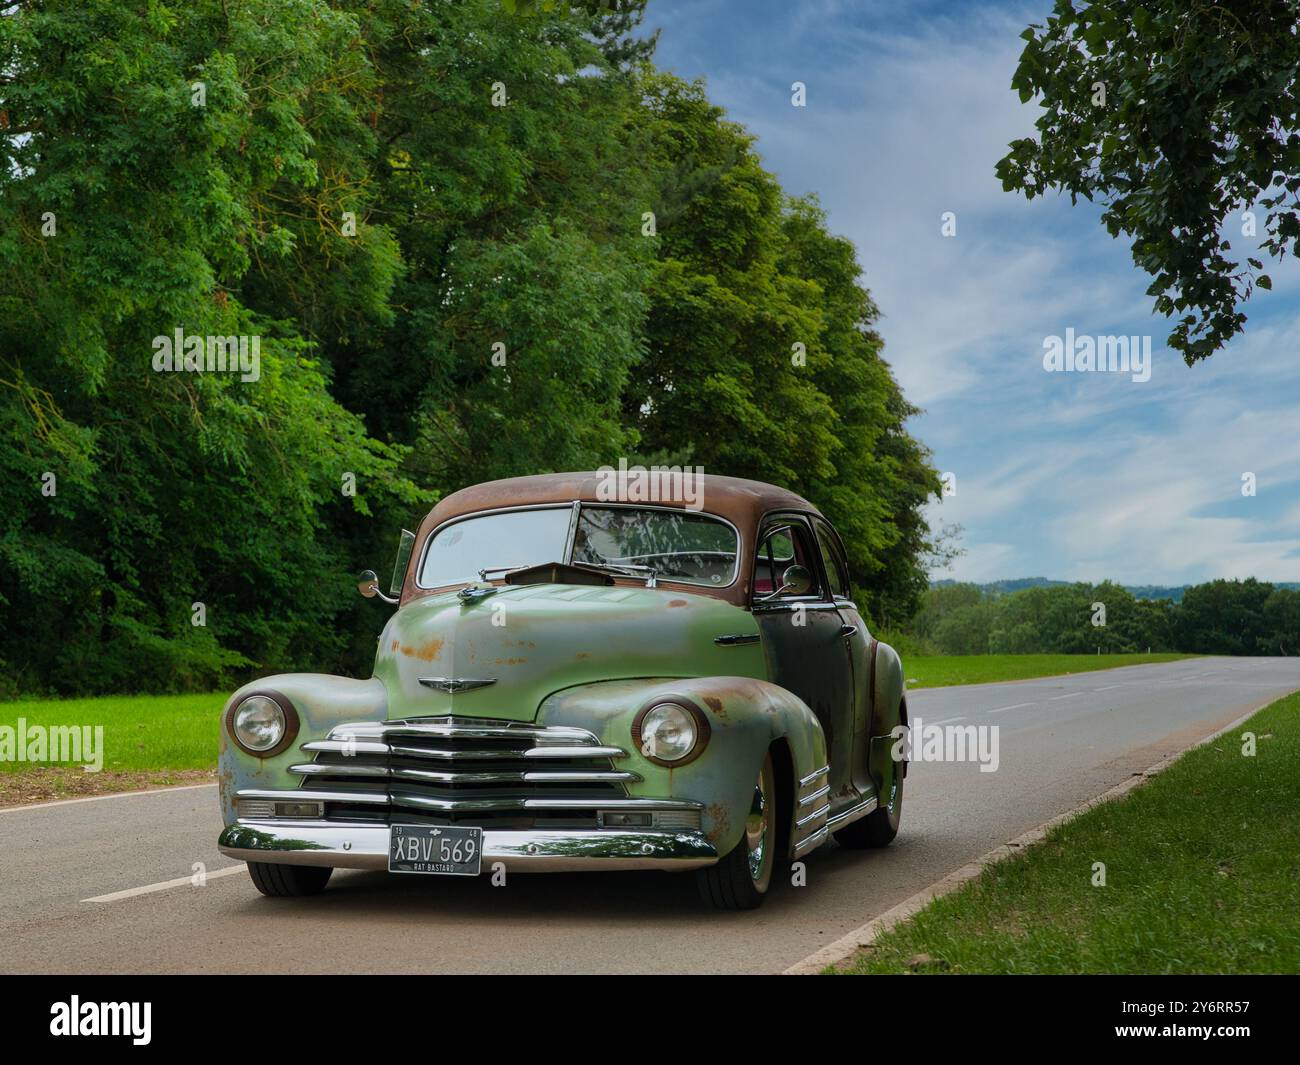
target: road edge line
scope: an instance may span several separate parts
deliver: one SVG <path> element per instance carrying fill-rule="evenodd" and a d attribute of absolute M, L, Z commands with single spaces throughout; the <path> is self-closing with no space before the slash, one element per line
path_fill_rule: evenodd
<path fill-rule="evenodd" d="M 158 788 L 138 790 L 125 790 L 93 796 L 87 796 L 25 805 L 0 807 L 0 815 L 16 812 L 47 808 L 73 804 L 147 795 L 162 794 L 217 786 L 217 780 L 199 784 L 169 786 Z"/>
<path fill-rule="evenodd" d="M 780 975 L 818 975 L 828 966 L 844 961 L 862 948 L 871 945 L 878 936 L 916 914 L 932 901 L 952 892 L 990 866 L 1018 854 L 1026 847 L 1041 840 L 1049 830 L 1097 806 L 1121 797 L 1147 781 L 1190 751 L 1209 743 L 1236 728 L 1264 708 L 1294 693 L 1290 692 L 1258 704 L 1244 714 L 1199 740 L 1167 756 L 1146 770 L 1134 773 L 1127 779 L 1079 805 L 1048 820 L 966 864 L 850 932 L 782 971 Z"/>

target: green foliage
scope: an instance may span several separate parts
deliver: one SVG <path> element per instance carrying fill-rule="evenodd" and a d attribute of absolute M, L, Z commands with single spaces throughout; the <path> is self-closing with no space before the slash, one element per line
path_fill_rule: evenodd
<path fill-rule="evenodd" d="M 708 102 L 701 86 L 657 74 L 644 82 L 658 193 L 652 203 L 659 253 L 651 276 L 647 355 L 632 368 L 623 408 L 639 430 L 644 451 L 681 453 L 710 470 L 777 482 L 818 502 L 845 539 L 854 584 L 863 595 L 863 605 L 881 624 L 911 616 L 928 582 L 922 563 L 930 538 L 919 508 L 940 486 L 927 452 L 903 427 L 918 410 L 905 402 L 886 362 L 874 326 L 878 311 L 860 280 L 852 244 L 827 232 L 825 214 L 814 199 L 787 199 L 754 152 L 753 139 Z"/>
<path fill-rule="evenodd" d="M 692 87 L 650 66 L 652 41 L 633 37 L 644 4 L 545 3 L 511 17 L 496 0 L 421 5 L 402 0 L 194 0 L 186 4 L 53 0 L 18 6 L 0 19 L 0 477 L 0 691 L 59 694 L 215 688 L 252 674 L 291 669 L 366 672 L 383 608 L 356 598 L 349 574 L 387 565 L 395 536 L 443 493 L 485 479 L 663 456 L 790 486 L 822 505 L 843 531 L 863 603 L 880 619 L 909 617 L 923 588 L 928 533 L 919 508 L 938 485 L 926 451 L 904 430 L 911 414 L 885 362 L 851 244 L 830 234 L 815 202 L 790 200 L 760 163 L 749 137 Z M 153 338 L 183 335 L 259 337 L 260 375 L 155 372 Z M 807 365 L 792 364 L 793 344 L 806 345 Z M 643 233 L 644 213 L 655 212 L 657 233 Z"/>
<path fill-rule="evenodd" d="M 1171 0 L 1057 0 L 1052 16 L 1022 33 L 1026 43 L 1011 84 L 1025 103 L 1038 96 L 1044 111 L 1036 122 L 1038 137 L 1015 140 L 996 170 L 1005 188 L 1034 196 L 1053 188 L 1105 204 L 1101 219 L 1110 234 L 1130 237 L 1134 262 L 1151 275 L 1155 310 L 1177 321 L 1167 341 L 1190 364 L 1215 352 L 1242 329 L 1246 316 L 1239 308 L 1256 288 L 1273 287 L 1253 249 L 1234 251 L 1222 231 L 1238 229 L 1236 216 L 1259 203 L 1258 237 L 1242 234 L 1277 259 L 1295 250 L 1300 234 L 1300 144 L 1297 72 L 1300 67 L 1299 4 L 1294 0 L 1255 0 L 1227 5 Z"/>
<path fill-rule="evenodd" d="M 1243 581 L 1218 580 L 1188 588 L 1178 604 L 1166 599 L 1138 600 L 1126 588 L 1112 583 L 1036 586 L 1005 594 L 989 593 L 970 583 L 935 586 L 926 592 L 912 627 L 918 636 L 941 653 L 950 655 L 1007 654 L 1122 654 L 1172 651 L 1201 654 L 1258 655 L 1294 654 L 1300 646 L 1300 592 L 1250 579 Z"/>

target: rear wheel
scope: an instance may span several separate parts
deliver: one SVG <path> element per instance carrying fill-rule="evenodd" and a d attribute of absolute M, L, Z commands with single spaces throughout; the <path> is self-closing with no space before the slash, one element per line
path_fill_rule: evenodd
<path fill-rule="evenodd" d="M 264 895 L 271 897 L 298 897 L 318 894 L 324 889 L 333 871 L 332 867 L 316 866 L 303 866 L 255 862 L 249 861 L 247 865 L 250 876 L 257 889 Z"/>
<path fill-rule="evenodd" d="M 715 908 L 726 910 L 745 910 L 757 908 L 762 902 L 770 886 L 776 859 L 776 841 L 779 816 L 777 808 L 775 777 L 770 753 L 765 758 L 755 785 L 744 833 L 735 847 L 715 865 L 697 871 L 697 883 L 703 900 Z"/>
<path fill-rule="evenodd" d="M 900 828 L 904 778 L 906 774 L 906 761 L 897 761 L 892 763 L 889 779 L 882 781 L 883 785 L 876 809 L 865 817 L 832 834 L 839 845 L 848 849 L 879 848 L 886 846 L 894 840 Z M 899 723 L 904 726 L 908 724 L 905 701 L 899 707 Z"/>
<path fill-rule="evenodd" d="M 901 774 L 896 774 L 892 787 L 892 803 L 888 805 L 879 805 L 872 813 L 833 833 L 834 838 L 839 845 L 848 849 L 878 848 L 887 846 L 896 836 L 900 828 L 903 791 L 903 780 Z"/>

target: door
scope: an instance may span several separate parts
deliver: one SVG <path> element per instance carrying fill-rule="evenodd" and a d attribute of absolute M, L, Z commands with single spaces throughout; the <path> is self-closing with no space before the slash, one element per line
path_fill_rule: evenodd
<path fill-rule="evenodd" d="M 871 667 L 874 654 L 874 642 L 853 600 L 846 559 L 838 536 L 824 519 L 815 516 L 812 520 L 815 529 L 826 581 L 842 622 L 842 632 L 853 670 L 854 736 L 849 757 L 851 781 L 858 792 L 865 797 L 877 792 L 877 783 L 870 774 L 870 746 L 872 734 L 883 726 L 875 718 L 874 694 L 871 689 L 874 673 Z"/>
<path fill-rule="evenodd" d="M 832 806 L 854 796 L 851 768 L 854 739 L 854 677 L 844 622 L 825 579 L 815 536 L 807 517 L 799 514 L 767 515 L 760 529 L 755 560 L 752 609 L 761 635 L 770 680 L 801 698 L 817 716 L 826 738 Z M 782 590 L 793 566 L 803 567 L 811 577 L 812 585 L 804 590 Z"/>

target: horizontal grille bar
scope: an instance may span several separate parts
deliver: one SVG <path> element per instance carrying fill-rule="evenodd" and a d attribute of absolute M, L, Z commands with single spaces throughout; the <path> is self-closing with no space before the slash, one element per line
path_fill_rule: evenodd
<path fill-rule="evenodd" d="M 700 804 L 682 800 L 595 798 L 586 799 L 578 798 L 551 799 L 535 798 L 447 799 L 394 788 L 391 799 L 395 805 L 451 811 L 492 811 L 598 809 L 623 810 L 668 809 L 699 810 Z"/>
<path fill-rule="evenodd" d="M 564 726 L 493 725 L 450 721 L 421 721 L 401 720 L 389 722 L 370 722 L 336 726 L 329 735 L 345 739 L 349 735 L 356 737 L 417 737 L 421 736 L 466 739 L 507 739 L 522 738 L 552 740 L 559 742 L 594 743 L 596 739 L 586 729 Z"/>
<path fill-rule="evenodd" d="M 406 779 L 436 783 L 463 784 L 482 784 L 543 782 L 587 782 L 640 781 L 639 774 L 629 771 L 603 770 L 550 770 L 488 771 L 484 772 L 395 767 L 380 765 L 317 762 L 290 766 L 288 771 L 299 775 Z"/>

